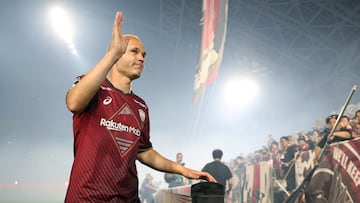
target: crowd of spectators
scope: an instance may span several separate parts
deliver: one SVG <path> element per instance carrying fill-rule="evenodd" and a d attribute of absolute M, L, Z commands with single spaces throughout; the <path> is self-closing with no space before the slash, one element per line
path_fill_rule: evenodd
<path fill-rule="evenodd" d="M 279 159 L 284 152 L 284 150 L 280 144 L 281 138 L 287 137 L 289 141 L 289 145 L 296 147 L 296 150 L 300 152 L 310 150 L 314 150 L 318 144 L 324 137 L 329 132 L 331 125 L 329 127 L 330 121 L 333 126 L 337 118 L 337 114 L 333 114 L 326 118 L 325 121 L 326 125 L 318 126 L 311 130 L 307 132 L 303 131 L 293 134 L 295 135 L 283 136 L 278 139 L 280 140 L 275 140 L 272 134 L 269 133 L 267 143 L 260 149 L 256 150 L 252 153 L 250 153 L 246 156 L 240 154 L 241 159 L 243 159 L 246 164 L 254 164 L 272 159 L 274 160 L 274 168 L 279 168 L 280 164 Z M 341 139 L 340 141 L 351 139 L 355 138 L 360 137 L 360 110 L 358 110 L 353 118 L 345 115 L 341 118 L 336 131 L 334 132 L 342 131 L 346 131 L 350 133 L 349 138 Z M 235 160 L 231 160 L 227 163 L 231 166 L 236 164 L 236 159 Z"/>
<path fill-rule="evenodd" d="M 234 178 L 236 178 L 236 184 L 234 184 L 230 195 L 226 202 L 236 203 L 245 201 L 242 196 L 245 185 L 246 167 L 248 165 L 254 165 L 264 161 L 272 160 L 273 176 L 276 180 L 283 181 L 285 190 L 286 189 L 289 195 L 296 189 L 295 178 L 295 169 L 294 164 L 296 159 L 295 155 L 310 150 L 314 150 L 315 154 L 314 162 L 316 162 L 319 157 L 319 152 L 324 146 L 324 145 L 360 137 L 360 110 L 357 110 L 352 117 L 345 115 L 340 118 L 337 126 L 334 130 L 333 134 L 330 134 L 337 120 L 338 116 L 337 114 L 332 114 L 325 118 L 325 122 L 324 126 L 319 119 L 316 123 L 316 127 L 308 131 L 303 131 L 287 136 L 281 136 L 277 141 L 272 134 L 269 134 L 263 147 L 245 156 L 241 154 L 235 158 L 223 163 L 227 165 L 230 168 Z M 285 195 L 281 190 L 281 197 L 275 197 L 275 202 L 283 202 Z M 182 153 L 178 153 L 181 157 L 178 161 L 182 162 Z M 168 181 L 170 187 L 172 187 Z"/>
<path fill-rule="evenodd" d="M 284 188 L 291 194 L 296 188 L 295 181 L 295 167 L 293 167 L 296 153 L 311 150 L 315 150 L 315 158 L 314 162 L 316 162 L 319 157 L 319 153 L 326 143 L 331 144 L 331 143 L 349 140 L 360 137 L 360 110 L 358 110 L 353 117 L 345 115 L 340 118 L 339 122 L 332 135 L 329 135 L 336 122 L 338 115 L 336 114 L 332 114 L 325 118 L 325 125 L 321 125 L 321 123 L 317 121 L 317 126 L 307 132 L 305 131 L 298 132 L 293 135 L 285 136 L 281 136 L 279 140 L 275 140 L 272 134 L 268 134 L 268 139 L 265 145 L 260 149 L 256 150 L 246 156 L 241 155 L 232 160 L 227 163 L 239 180 L 243 180 L 244 173 L 246 165 L 253 165 L 263 161 L 273 160 L 273 165 L 274 177 L 278 180 L 285 180 Z M 244 200 L 237 201 L 241 196 L 238 191 L 235 191 L 236 187 L 242 187 L 244 183 L 240 182 L 234 187 L 232 202 L 240 202 Z M 277 201 L 282 203 L 282 200 Z"/>

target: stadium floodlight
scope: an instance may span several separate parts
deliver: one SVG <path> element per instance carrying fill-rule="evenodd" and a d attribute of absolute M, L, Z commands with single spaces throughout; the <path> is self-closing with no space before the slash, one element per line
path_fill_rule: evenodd
<path fill-rule="evenodd" d="M 241 108 L 251 103 L 256 97 L 258 93 L 258 84 L 253 80 L 249 78 L 234 78 L 230 80 L 229 80 L 225 87 L 225 98 L 227 103 L 234 107 L 239 107 Z"/>
<path fill-rule="evenodd" d="M 70 21 L 69 16 L 65 11 L 65 10 L 58 6 L 57 7 L 53 7 L 50 11 L 52 25 L 57 35 L 64 40 L 67 45 L 71 50 L 73 54 L 77 55 L 77 51 L 73 42 L 73 30 Z"/>

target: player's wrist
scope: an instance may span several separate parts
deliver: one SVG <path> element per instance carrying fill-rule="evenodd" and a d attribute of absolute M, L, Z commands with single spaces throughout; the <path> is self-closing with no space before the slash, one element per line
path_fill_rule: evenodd
<path fill-rule="evenodd" d="M 120 59 L 122 55 L 120 54 L 119 54 L 113 50 L 110 49 L 105 55 L 105 57 L 110 59 L 111 63 L 114 64 Z"/>

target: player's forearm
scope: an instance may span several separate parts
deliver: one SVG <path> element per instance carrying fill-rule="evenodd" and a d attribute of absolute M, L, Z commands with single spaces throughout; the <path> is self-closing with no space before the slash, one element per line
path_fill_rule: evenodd
<path fill-rule="evenodd" d="M 75 85 L 69 90 L 66 96 L 66 103 L 69 110 L 74 113 L 79 113 L 83 111 L 91 100 L 98 90 L 100 86 L 106 78 L 107 74 L 111 68 L 117 60 L 117 56 L 109 52 Z"/>
<path fill-rule="evenodd" d="M 146 165 L 154 169 L 164 172 L 180 174 L 182 174 L 185 169 L 182 165 L 172 161 L 166 158 L 161 155 L 156 151 L 153 149 L 146 151 L 138 154 L 137 159 Z"/>

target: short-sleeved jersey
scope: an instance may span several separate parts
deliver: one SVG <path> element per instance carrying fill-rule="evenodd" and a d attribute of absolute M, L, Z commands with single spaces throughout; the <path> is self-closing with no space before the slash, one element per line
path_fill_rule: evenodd
<path fill-rule="evenodd" d="M 85 111 L 80 114 L 74 114 L 73 119 L 74 141 L 74 160 L 72 168 L 67 192 L 65 202 L 73 203 L 78 202 L 84 203 L 85 202 L 139 202 L 138 193 L 138 181 L 136 167 L 135 163 L 137 154 L 152 147 L 149 136 L 149 118 L 148 107 L 142 99 L 134 94 L 125 94 L 113 87 L 110 81 L 104 81 L 99 90 L 89 104 Z"/>

